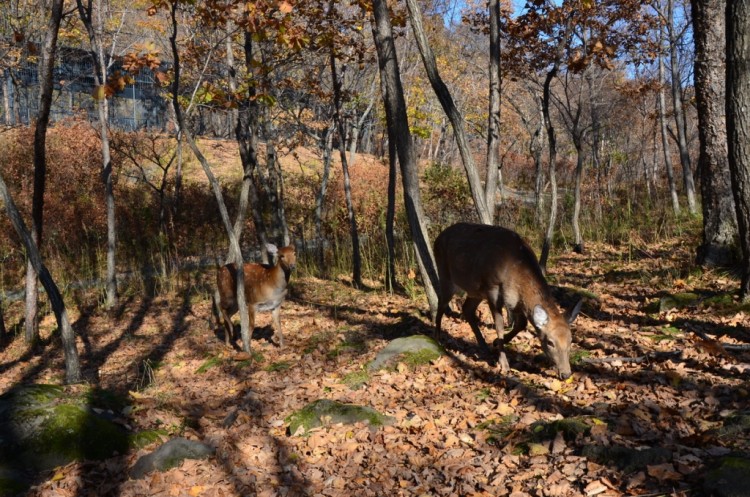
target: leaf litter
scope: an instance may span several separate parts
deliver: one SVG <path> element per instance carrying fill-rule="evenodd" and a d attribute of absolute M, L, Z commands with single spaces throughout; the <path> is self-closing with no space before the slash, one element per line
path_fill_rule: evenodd
<path fill-rule="evenodd" d="M 216 455 L 138 480 L 127 480 L 127 471 L 139 457 L 155 449 L 159 442 L 102 462 L 74 462 L 45 476 L 27 495 L 185 495 L 194 496 L 277 495 L 554 496 L 685 495 L 698 488 L 708 464 L 717 456 L 748 450 L 749 429 L 740 423 L 727 437 L 727 422 L 748 409 L 750 351 L 740 346 L 750 343 L 747 313 L 720 313 L 702 304 L 708 296 L 731 293 L 737 282 L 724 276 L 691 273 L 689 248 L 675 242 L 647 248 L 649 254 L 663 254 L 657 271 L 651 258 L 627 261 L 614 247 L 591 244 L 588 255 L 562 254 L 551 267 L 558 298 L 565 306 L 575 301 L 578 288 L 590 293 L 574 328 L 574 352 L 579 355 L 571 381 L 556 380 L 531 331 L 518 335 L 507 349 L 513 372 L 502 376 L 475 343 L 471 330 L 462 319 L 448 317 L 440 340 L 449 353 L 425 365 L 411 366 L 404 363 L 363 375 L 363 369 L 391 339 L 419 333 L 431 335 L 433 327 L 424 316 L 423 301 L 384 293 L 374 281 L 368 291 L 353 290 L 345 281 L 293 278 L 291 296 L 282 308 L 286 348 L 271 345 L 270 315 L 259 314 L 250 356 L 225 349 L 205 292 L 193 295 L 186 310 L 183 295 L 171 294 L 128 302 L 115 315 L 94 311 L 84 317 L 73 309 L 87 379 L 129 396 L 128 426 L 199 440 L 216 447 Z M 318 399 L 365 406 L 393 418 L 395 423 L 377 428 L 364 423 L 322 425 L 301 436 L 288 433 L 287 417 Z M 60 353 L 26 357 L 19 337 L 2 352 L 1 392 L 22 381 L 53 382 L 61 380 Z M 649 305 L 674 292 L 699 294 L 698 304 L 654 312 Z M 479 309 L 489 343 L 494 339 L 489 312 L 484 303 Z M 213 274 L 197 275 L 192 289 L 210 284 Z"/>

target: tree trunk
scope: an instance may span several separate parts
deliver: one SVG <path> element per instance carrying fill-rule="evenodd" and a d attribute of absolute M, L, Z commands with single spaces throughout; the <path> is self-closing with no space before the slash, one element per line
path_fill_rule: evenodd
<path fill-rule="evenodd" d="M 485 185 L 485 197 L 489 218 L 489 225 L 494 223 L 496 208 L 495 200 L 498 182 L 498 160 L 500 140 L 501 108 L 501 68 L 500 61 L 501 57 L 500 38 L 500 0 L 489 0 L 490 36 L 489 85 L 489 109 L 487 147 L 487 165 Z"/>
<path fill-rule="evenodd" d="M 581 187 L 584 162 L 582 143 L 581 144 L 582 136 L 575 140 L 577 162 L 576 163 L 574 194 L 574 205 L 572 219 L 572 224 L 574 235 L 574 251 L 580 254 L 584 253 L 585 249 L 580 227 L 579 222 L 581 206 Z"/>
<path fill-rule="evenodd" d="M 750 4 L 747 0 L 727 1 L 726 16 L 726 71 L 726 116 L 727 124 L 729 164 L 738 225 L 740 244 L 743 256 L 740 295 L 743 301 L 750 301 Z"/>
<path fill-rule="evenodd" d="M 551 192 L 550 211 L 539 263 L 543 273 L 546 273 L 546 266 L 550 251 L 555 228 L 558 207 L 557 203 L 558 197 L 556 177 L 556 138 L 554 126 L 550 117 L 551 83 L 558 71 L 565 52 L 565 47 L 569 44 L 572 28 L 572 16 L 568 16 L 562 33 L 555 49 L 555 57 L 552 66 L 546 76 L 543 87 L 542 110 L 543 120 L 547 135 L 549 147 L 549 177 Z"/>
<path fill-rule="evenodd" d="M 698 249 L 697 263 L 708 266 L 725 266 L 732 262 L 732 249 L 737 237 L 736 214 L 732 195 L 728 159 L 725 111 L 725 79 L 726 35 L 724 23 L 725 0 L 691 0 L 695 47 L 695 86 L 699 126 L 700 150 L 698 169 L 700 173 L 703 217 L 703 243 Z"/>
<path fill-rule="evenodd" d="M 398 159 L 394 124 L 392 116 L 390 116 L 390 110 L 386 105 L 385 109 L 386 115 L 386 127 L 388 139 L 388 154 L 389 164 L 387 196 L 387 205 L 385 229 L 385 235 L 387 246 L 387 256 L 385 281 L 387 289 L 392 292 L 399 288 L 396 272 L 395 260 L 396 256 L 395 247 L 395 238 L 394 234 L 396 203 L 397 161 Z M 381 93 L 385 96 L 387 92 L 385 84 L 385 77 L 381 81 Z"/>
<path fill-rule="evenodd" d="M 254 101 L 255 91 L 253 86 L 249 86 L 247 95 L 239 100 L 233 110 L 235 126 L 235 137 L 237 141 L 243 170 L 243 178 L 240 193 L 237 216 L 233 225 L 234 236 L 240 241 L 249 203 L 257 237 L 264 263 L 268 262 L 265 246 L 268 241 L 265 227 L 260 211 L 258 195 L 253 179 L 257 166 L 257 151 L 258 147 L 257 130 L 257 105 Z M 227 39 L 227 63 L 229 67 L 229 78 L 230 90 L 234 93 L 237 88 L 233 52 L 231 48 L 231 38 Z M 246 32 L 243 35 L 244 44 L 245 64 L 248 71 L 253 71 L 252 36 Z M 230 254 L 230 260 L 241 260 L 241 254 Z"/>
<path fill-rule="evenodd" d="M 437 296 L 436 289 L 439 283 L 422 210 L 416 156 L 409 127 L 403 90 L 400 77 L 392 27 L 386 0 L 373 0 L 374 22 L 372 26 L 379 64 L 381 77 L 385 82 L 384 104 L 387 110 L 386 117 L 392 124 L 402 179 L 406 212 L 418 262 L 431 314 L 434 318 L 437 308 Z"/>
<path fill-rule="evenodd" d="M 372 83 L 370 92 L 371 96 L 368 105 L 359 118 L 359 119 L 352 119 L 351 135 L 349 147 L 349 165 L 350 167 L 354 165 L 358 146 L 359 136 L 372 110 L 376 99 L 375 90 L 377 82 L 377 78 L 374 78 Z"/>
<path fill-rule="evenodd" d="M 315 216 L 314 225 L 315 223 L 315 239 L 318 264 L 323 277 L 327 277 L 328 271 L 324 255 L 325 251 L 322 227 L 323 209 L 329 181 L 331 160 L 333 144 L 334 127 L 332 124 L 326 131 L 323 138 L 323 174 L 321 180 L 321 185 L 316 197 Z"/>
<path fill-rule="evenodd" d="M 81 376 L 79 360 L 74 332 L 69 321 L 64 302 L 57 286 L 43 262 L 36 246 L 8 190 L 2 175 L 0 173 L 0 198 L 3 202 L 8 216 L 16 232 L 24 245 L 27 256 L 31 261 L 47 294 L 60 331 L 64 353 L 66 370 L 65 381 L 70 384 L 81 382 Z"/>
<path fill-rule="evenodd" d="M 330 48 L 330 58 L 329 58 L 333 88 L 334 112 L 334 121 L 336 125 L 339 137 L 338 145 L 343 174 L 344 190 L 352 244 L 353 280 L 354 286 L 359 288 L 363 286 L 361 272 L 361 257 L 358 231 L 356 218 L 352 201 L 351 188 L 351 184 L 346 152 L 345 127 L 341 111 L 342 103 L 342 98 L 341 83 L 337 69 L 335 51 L 333 45 Z"/>
<path fill-rule="evenodd" d="M 677 47 L 678 41 L 674 33 L 674 0 L 667 0 L 667 7 L 669 42 L 672 97 L 676 131 L 683 175 L 683 183 L 687 199 L 689 212 L 693 215 L 697 214 L 697 206 L 695 196 L 695 190 L 686 132 L 686 121 L 682 99 L 682 85 L 679 70 Z"/>
<path fill-rule="evenodd" d="M 478 217 L 483 224 L 492 224 L 492 217 L 489 211 L 489 204 L 485 198 L 485 194 L 468 144 L 463 122 L 463 117 L 457 108 L 447 87 L 439 74 L 434 55 L 430 47 L 422 25 L 422 15 L 416 0 L 406 0 L 410 20 L 420 54 L 428 77 L 435 93 L 452 125 L 454 135 L 464 166 Z"/>
<path fill-rule="evenodd" d="M 173 65 L 172 102 L 177 122 L 192 151 L 200 163 L 210 184 L 217 202 L 221 218 L 229 239 L 231 250 L 237 257 L 235 261 L 237 269 L 236 274 L 236 293 L 238 302 L 246 302 L 244 286 L 244 267 L 240 246 L 227 211 L 219 183 L 213 174 L 209 163 L 197 146 L 183 118 L 179 102 L 180 60 L 177 39 L 178 32 L 177 15 L 178 2 L 171 3 L 170 16 L 172 31 L 169 38 L 172 53 Z M 250 330 L 248 309 L 246 305 L 239 305 L 242 341 L 244 351 L 250 353 L 250 339 L 253 330 Z"/>
<path fill-rule="evenodd" d="M 112 168 L 108 129 L 108 103 L 104 88 L 107 83 L 107 71 L 102 36 L 101 1 L 97 1 L 97 9 L 98 17 L 96 27 L 93 21 L 93 9 L 90 0 L 85 7 L 82 0 L 77 0 L 77 6 L 80 17 L 86 29 L 91 47 L 93 51 L 92 55 L 94 62 L 94 80 L 97 88 L 95 92 L 97 103 L 102 156 L 102 179 L 104 184 L 107 225 L 107 267 L 105 287 L 106 296 L 105 307 L 112 308 L 117 302 L 116 269 L 115 265 L 116 257 L 116 229 L 115 208 L 112 177 Z"/>
<path fill-rule="evenodd" d="M 659 68 L 659 90 L 657 98 L 657 107 L 659 118 L 659 125 L 661 133 L 662 148 L 664 155 L 664 160 L 672 204 L 673 210 L 677 216 L 681 210 L 675 182 L 673 166 L 669 146 L 669 141 L 666 120 L 666 105 L 664 91 L 663 87 L 665 83 L 663 58 L 659 56 L 658 66 Z"/>
<path fill-rule="evenodd" d="M 9 126 L 14 124 L 12 112 L 10 93 L 12 85 L 12 81 L 9 75 L 9 70 L 4 69 L 2 73 L 2 79 L 0 79 L 0 86 L 2 87 L 3 99 L 4 123 Z"/>
<path fill-rule="evenodd" d="M 46 138 L 53 92 L 53 73 L 58 33 L 62 16 L 63 0 L 55 0 L 51 6 L 42 52 L 42 58 L 39 73 L 39 82 L 40 86 L 38 115 L 37 115 L 34 139 L 34 187 L 32 205 L 32 226 L 30 236 L 35 246 L 40 248 L 42 243 L 44 198 L 46 182 Z M 25 339 L 28 344 L 34 344 L 38 337 L 38 276 L 36 268 L 29 257 L 27 262 L 25 314 Z"/>

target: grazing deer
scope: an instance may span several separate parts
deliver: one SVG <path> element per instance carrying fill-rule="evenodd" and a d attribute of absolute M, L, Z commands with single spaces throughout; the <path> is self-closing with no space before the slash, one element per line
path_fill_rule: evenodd
<path fill-rule="evenodd" d="M 516 232 L 498 226 L 458 223 L 447 228 L 435 239 L 434 250 L 440 282 L 440 289 L 436 320 L 436 335 L 441 333 L 441 320 L 452 297 L 459 289 L 465 291 L 467 296 L 462 309 L 463 316 L 470 325 L 480 346 L 489 349 L 479 328 L 476 310 L 482 300 L 487 300 L 493 316 L 499 343 L 499 365 L 503 374 L 510 370 L 503 345 L 508 342 L 527 326 L 527 322 L 531 321 L 537 333 L 546 356 L 554 363 L 558 376 L 563 379 L 568 378 L 571 373 L 569 358 L 572 337 L 570 326 L 580 310 L 582 299 L 566 317 L 559 310 L 533 251 Z M 504 305 L 514 322 L 512 330 L 505 336 L 502 311 Z"/>
<path fill-rule="evenodd" d="M 292 245 L 278 249 L 275 245 L 268 243 L 266 247 L 270 255 L 278 255 L 278 259 L 275 265 L 263 265 L 255 263 L 245 263 L 243 267 L 244 273 L 244 286 L 249 318 L 250 333 L 253 332 L 256 312 L 272 311 L 273 324 L 278 337 L 278 345 L 283 348 L 283 338 L 280 319 L 280 307 L 287 293 L 287 286 L 291 272 L 296 264 L 295 247 Z M 234 328 L 230 318 L 239 311 L 236 290 L 236 265 L 232 263 L 220 267 L 217 273 L 218 312 L 220 323 L 225 327 L 225 342 L 228 347 L 234 340 Z"/>

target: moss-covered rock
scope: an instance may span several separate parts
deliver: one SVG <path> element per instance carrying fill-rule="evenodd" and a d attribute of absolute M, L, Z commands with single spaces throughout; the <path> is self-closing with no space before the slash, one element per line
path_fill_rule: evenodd
<path fill-rule="evenodd" d="M 365 422 L 374 427 L 391 424 L 395 421 L 392 417 L 384 415 L 369 407 L 342 403 L 326 399 L 319 399 L 309 404 L 300 410 L 286 417 L 285 422 L 289 424 L 288 432 L 293 435 L 301 431 L 302 435 L 314 428 L 336 423 L 351 424 L 359 422 Z"/>
<path fill-rule="evenodd" d="M 368 370 L 373 371 L 389 367 L 400 361 L 414 367 L 419 365 L 428 363 L 433 361 L 445 354 L 445 349 L 432 338 L 425 335 L 413 335 L 413 336 L 398 338 L 392 341 L 378 353 L 376 357 L 368 366 Z"/>
<path fill-rule="evenodd" d="M 696 293 L 689 292 L 663 296 L 657 301 L 650 304 L 646 307 L 646 312 L 665 312 L 672 309 L 678 309 L 695 306 L 699 303 L 700 297 Z"/>
<path fill-rule="evenodd" d="M 750 459 L 744 457 L 734 456 L 726 456 L 719 459 L 713 468 L 708 471 L 705 476 L 703 482 L 704 489 L 708 495 L 712 495 L 718 497 L 747 497 L 750 493 Z"/>
<path fill-rule="evenodd" d="M 75 391 L 52 385 L 33 385 L 17 388 L 0 397 L 0 463 L 18 464 L 38 470 L 48 469 L 78 459 L 91 459 L 98 460 L 126 452 L 129 446 L 127 430 L 112 421 L 116 415 L 106 404 L 101 393 L 90 389 Z M 96 400 L 103 402 L 99 406 L 91 403 Z"/>
<path fill-rule="evenodd" d="M 143 478 L 149 473 L 155 470 L 160 471 L 165 471 L 178 466 L 186 459 L 205 459 L 214 453 L 214 449 L 204 443 L 183 438 L 175 438 L 163 444 L 153 452 L 141 457 L 132 468 L 129 474 L 132 478 L 137 479 Z"/>

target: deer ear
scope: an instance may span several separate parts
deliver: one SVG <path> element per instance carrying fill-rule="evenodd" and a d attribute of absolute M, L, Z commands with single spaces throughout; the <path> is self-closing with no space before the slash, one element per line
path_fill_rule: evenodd
<path fill-rule="evenodd" d="M 569 325 L 573 323 L 580 311 L 582 306 L 583 301 L 582 297 L 576 304 L 569 312 L 567 317 L 567 321 Z"/>
<path fill-rule="evenodd" d="M 269 254 L 272 255 L 276 255 L 277 251 L 278 253 L 278 248 L 272 243 L 266 243 L 266 248 Z"/>
<path fill-rule="evenodd" d="M 532 320 L 534 325 L 537 329 L 541 329 L 548 323 L 549 319 L 548 313 L 546 311 L 542 306 L 537 304 L 533 309 Z"/>

